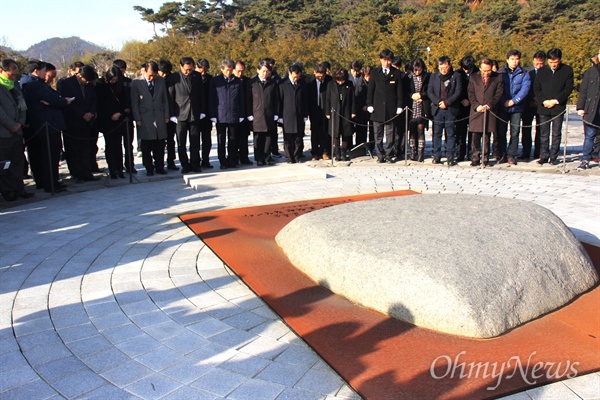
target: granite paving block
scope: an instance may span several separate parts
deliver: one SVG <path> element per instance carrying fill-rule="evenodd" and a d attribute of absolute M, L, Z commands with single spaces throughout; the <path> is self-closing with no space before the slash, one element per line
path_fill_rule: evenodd
<path fill-rule="evenodd" d="M 103 330 L 112 328 L 128 324 L 131 321 L 121 312 L 117 312 L 119 313 L 114 313 L 106 315 L 100 317 L 90 318 L 90 321 L 96 326 L 98 330 Z"/>
<path fill-rule="evenodd" d="M 192 332 L 187 331 L 179 335 L 165 340 L 161 340 L 162 344 L 172 349 L 181 354 L 187 354 L 197 350 L 198 349 L 211 343 L 211 341 L 199 335 Z"/>
<path fill-rule="evenodd" d="M 214 343 L 209 343 L 209 344 L 187 355 L 191 359 L 196 360 L 204 364 L 211 365 L 218 365 L 225 361 L 229 359 L 238 353 L 237 351 L 226 346 L 224 346 Z"/>
<path fill-rule="evenodd" d="M 118 348 L 131 357 L 136 357 L 158 348 L 162 347 L 161 343 L 152 338 L 145 334 L 116 344 Z"/>
<path fill-rule="evenodd" d="M 19 366 L 27 366 L 28 364 L 26 360 L 21 352 L 17 345 L 15 350 L 4 353 L 0 355 L 0 359 L 3 361 L 0 364 L 0 372 Z"/>
<path fill-rule="evenodd" d="M 98 330 L 94 325 L 89 322 L 83 324 L 69 327 L 64 329 L 57 330 L 58 334 L 63 342 L 67 344 L 72 342 L 89 338 L 98 335 Z"/>
<path fill-rule="evenodd" d="M 165 368 L 182 360 L 183 356 L 177 352 L 174 351 L 166 347 L 162 346 L 156 349 L 155 349 L 135 358 L 140 363 L 157 372 Z"/>
<path fill-rule="evenodd" d="M 154 374 L 154 371 L 133 360 L 131 360 L 112 369 L 102 372 L 100 375 L 113 384 L 120 388 L 130 385 L 142 379 Z"/>
<path fill-rule="evenodd" d="M 45 346 L 40 346 L 29 349 L 23 349 L 25 358 L 27 359 L 28 363 L 34 366 L 40 365 L 52 361 L 66 357 L 70 356 L 72 353 L 66 348 L 64 344 L 60 343 L 61 344 L 52 344 Z"/>
<path fill-rule="evenodd" d="M 182 384 L 172 379 L 159 374 L 153 374 L 138 381 L 124 388 L 124 389 L 133 394 L 144 399 L 158 399 L 176 390 L 182 386 Z"/>
<path fill-rule="evenodd" d="M 306 374 L 310 367 L 305 365 L 297 365 L 274 362 L 269 364 L 266 368 L 257 375 L 257 378 L 263 380 L 280 384 L 288 387 L 292 387 Z"/>
<path fill-rule="evenodd" d="M 38 379 L 5 392 L 0 393 L 0 397 L 4 399 L 17 400 L 32 400 L 30 399 L 43 400 L 53 398 L 53 396 L 58 396 L 58 393 L 46 383 L 40 379 Z"/>
<path fill-rule="evenodd" d="M 231 326 L 215 318 L 208 318 L 198 323 L 187 326 L 188 329 L 201 335 L 207 338 L 233 328 Z"/>
<path fill-rule="evenodd" d="M 283 352 L 283 351 L 290 346 L 286 343 L 285 343 L 266 337 L 261 336 L 255 340 L 239 349 L 240 351 L 261 357 L 268 359 L 273 359 Z"/>
<path fill-rule="evenodd" d="M 162 374 L 178 381 L 184 384 L 189 384 L 212 370 L 213 367 L 188 359 L 183 359 L 183 360 L 161 371 Z"/>
<path fill-rule="evenodd" d="M 291 330 L 288 326 L 280 320 L 273 321 L 268 321 L 250 330 L 251 333 L 270 338 L 277 340 L 287 334 Z"/>
<path fill-rule="evenodd" d="M 88 392 L 83 394 L 76 399 L 95 400 L 135 400 L 135 397 L 129 393 L 110 384 L 106 384 Z"/>
<path fill-rule="evenodd" d="M 6 371 L 0 374 L 0 393 L 2 393 L 9 390 L 39 379 L 39 377 L 29 365 L 18 365 L 13 368 Z"/>
<path fill-rule="evenodd" d="M 188 400 L 192 399 L 197 400 L 215 400 L 222 398 L 208 392 L 198 389 L 187 386 L 184 386 L 171 393 L 160 399 L 163 400 Z"/>
<path fill-rule="evenodd" d="M 229 399 L 236 400 L 254 400 L 258 398 L 262 400 L 268 400 L 275 399 L 286 387 L 277 384 L 258 380 L 249 380 L 243 383 L 228 396 Z"/>
<path fill-rule="evenodd" d="M 335 395 L 344 384 L 343 380 L 338 375 L 332 371 L 311 369 L 302 377 L 294 387 L 299 389 L 315 391 L 324 395 Z"/>
<path fill-rule="evenodd" d="M 67 345 L 73 354 L 81 358 L 110 348 L 113 346 L 111 342 L 107 340 L 103 335 L 97 334 L 97 335 L 78 341 L 72 342 Z"/>
<path fill-rule="evenodd" d="M 577 377 L 563 381 L 564 384 L 573 391 L 580 397 L 585 400 L 600 399 L 600 375 L 596 373 L 586 375 Z"/>
<path fill-rule="evenodd" d="M 247 311 L 222 320 L 225 323 L 235 328 L 244 330 L 248 330 L 254 327 L 259 325 L 265 321 L 265 318 L 259 316 Z"/>
<path fill-rule="evenodd" d="M 121 351 L 115 347 L 111 347 L 107 349 L 83 358 L 81 360 L 90 368 L 97 373 L 99 373 L 125 363 L 129 361 L 130 357 L 126 355 Z"/>
<path fill-rule="evenodd" d="M 157 310 L 146 313 L 129 316 L 130 320 L 140 327 L 142 328 L 152 326 L 157 324 L 161 324 L 173 321 L 166 315 L 162 312 Z"/>
<path fill-rule="evenodd" d="M 319 356 L 307 345 L 291 345 L 274 360 L 278 363 L 283 363 L 300 365 L 307 366 L 312 366 L 319 360 Z"/>
<path fill-rule="evenodd" d="M 45 380 L 51 383 L 72 375 L 89 369 L 83 362 L 74 356 L 73 355 L 56 360 L 37 366 L 36 367 L 36 372 Z"/>
<path fill-rule="evenodd" d="M 191 386 L 220 396 L 226 396 L 247 380 L 246 376 L 220 368 L 215 368 L 192 383 Z"/>
<path fill-rule="evenodd" d="M 237 349 L 249 343 L 257 337 L 256 335 L 247 332 L 247 331 L 239 329 L 231 329 L 218 334 L 211 337 L 210 340 L 217 343 Z"/>
<path fill-rule="evenodd" d="M 141 336 L 145 334 L 141 329 L 132 323 L 128 323 L 130 324 L 120 326 L 115 328 L 104 330 L 100 333 L 104 336 L 112 343 L 114 344 L 129 340 L 136 337 Z"/>
<path fill-rule="evenodd" d="M 286 388 L 277 398 L 277 400 L 323 400 L 324 396 L 315 392 L 311 392 L 293 388 Z"/>
<path fill-rule="evenodd" d="M 62 395 L 68 398 L 76 397 L 93 390 L 107 383 L 106 381 L 95 373 L 89 370 L 84 370 L 72 375 L 68 376 L 53 383 L 53 387 Z"/>
<path fill-rule="evenodd" d="M 269 360 L 243 353 L 239 353 L 220 364 L 219 367 L 249 377 L 253 378 L 257 373 L 261 371 L 271 363 Z"/>

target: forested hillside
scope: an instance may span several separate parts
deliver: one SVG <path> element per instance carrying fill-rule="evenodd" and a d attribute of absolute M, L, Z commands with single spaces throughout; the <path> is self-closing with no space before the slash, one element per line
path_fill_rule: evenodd
<path fill-rule="evenodd" d="M 165 2 L 158 11 L 136 5 L 140 18 L 154 25 L 156 38 L 148 43 L 130 42 L 124 46 L 121 56 L 137 65 L 148 59 L 166 58 L 176 62 L 182 54 L 208 58 L 214 66 L 224 57 L 243 60 L 254 66 L 260 58 L 268 55 L 276 59 L 280 69 L 295 61 L 301 61 L 309 68 L 324 60 L 346 67 L 356 58 L 367 64 L 375 64 L 380 50 L 386 46 L 406 60 L 419 56 L 426 60 L 429 54 L 429 67 L 435 66 L 435 60 L 442 55 L 449 55 L 456 63 L 463 55 L 470 54 L 477 59 L 487 56 L 503 62 L 507 49 L 516 48 L 522 50 L 524 64 L 528 65 L 534 52 L 556 46 L 563 50 L 564 60 L 575 68 L 577 80 L 590 64 L 589 59 L 600 47 L 599 0 L 444 0 L 406 0 L 402 1 L 380 0 L 235 0 L 231 1 L 209 0 L 187 0 L 183 2 Z"/>

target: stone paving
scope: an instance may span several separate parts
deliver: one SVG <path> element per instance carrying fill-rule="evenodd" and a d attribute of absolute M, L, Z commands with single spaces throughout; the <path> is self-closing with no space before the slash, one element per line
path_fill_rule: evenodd
<path fill-rule="evenodd" d="M 311 167 L 327 172 L 327 179 L 217 189 L 197 192 L 184 184 L 180 174 L 170 173 L 170 179 L 152 179 L 149 183 L 123 184 L 113 187 L 91 186 L 96 189 L 49 197 L 0 209 L 2 246 L 0 282 L 0 399 L 87 398 L 110 399 L 133 398 L 156 399 L 356 399 L 361 398 L 258 298 L 176 217 L 182 213 L 406 189 L 429 193 L 458 193 L 515 198 L 538 203 L 556 213 L 580 240 L 600 246 L 600 179 L 594 174 L 525 172 L 499 168 L 481 169 L 424 165 L 375 165 L 372 160 L 359 161 L 348 167 L 322 162 L 297 165 L 298 170 Z M 508 399 L 600 399 L 600 372 L 511 395 Z M 474 229 L 485 229 L 485 220 Z"/>

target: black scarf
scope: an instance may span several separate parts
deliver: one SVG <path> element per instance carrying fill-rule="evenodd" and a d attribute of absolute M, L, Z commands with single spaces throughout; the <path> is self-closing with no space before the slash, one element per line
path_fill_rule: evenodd
<path fill-rule="evenodd" d="M 448 81 L 452 76 L 454 72 L 452 68 L 450 68 L 448 74 L 444 74 L 446 75 L 440 73 L 440 78 L 442 81 L 443 82 Z"/>

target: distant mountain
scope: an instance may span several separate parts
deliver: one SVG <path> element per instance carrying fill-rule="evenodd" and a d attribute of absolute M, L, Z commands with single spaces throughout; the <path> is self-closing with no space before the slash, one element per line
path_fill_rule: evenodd
<path fill-rule="evenodd" d="M 21 52 L 25 57 L 36 59 L 40 59 L 44 61 L 52 63 L 59 68 L 64 63 L 69 63 L 72 59 L 81 57 L 87 53 L 96 53 L 106 51 L 106 49 L 76 37 L 70 37 L 68 38 L 50 38 L 34 45 L 25 51 Z"/>

